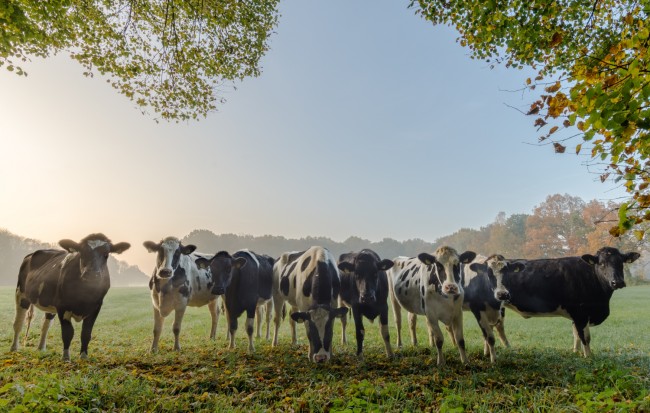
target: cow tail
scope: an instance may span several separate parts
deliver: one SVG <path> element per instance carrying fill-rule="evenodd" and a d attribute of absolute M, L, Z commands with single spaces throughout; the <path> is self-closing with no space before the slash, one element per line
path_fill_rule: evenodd
<path fill-rule="evenodd" d="M 34 315 L 34 306 L 33 304 L 29 306 L 26 317 L 26 329 L 23 344 L 23 346 L 26 346 L 27 341 L 31 323 L 33 319 Z"/>

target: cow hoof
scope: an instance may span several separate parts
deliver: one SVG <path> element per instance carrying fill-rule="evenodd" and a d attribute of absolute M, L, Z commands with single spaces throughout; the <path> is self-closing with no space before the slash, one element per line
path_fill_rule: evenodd
<path fill-rule="evenodd" d="M 12 345 L 10 349 L 11 353 L 12 352 L 18 351 L 18 346 L 16 346 Z"/>
<path fill-rule="evenodd" d="M 84 360 L 88 359 L 88 357 L 87 353 L 83 352 L 80 353 L 80 357 L 83 361 Z"/>
<path fill-rule="evenodd" d="M 70 362 L 70 356 L 68 351 L 64 351 L 62 358 L 63 361 L 66 362 Z"/>

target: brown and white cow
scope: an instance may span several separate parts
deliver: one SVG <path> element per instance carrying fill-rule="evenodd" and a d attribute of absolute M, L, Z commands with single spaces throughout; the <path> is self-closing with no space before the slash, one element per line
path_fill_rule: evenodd
<path fill-rule="evenodd" d="M 110 287 L 110 278 L 107 266 L 107 261 L 110 253 L 122 253 L 131 246 L 125 242 L 114 244 L 103 234 L 90 234 L 78 243 L 67 239 L 59 241 L 59 245 L 65 250 L 38 250 L 26 256 L 21 264 L 15 296 L 16 310 L 14 325 L 14 339 L 10 350 L 15 351 L 19 349 L 19 335 L 24 323 L 25 316 L 33 305 L 46 313 L 41 332 L 39 350 L 45 350 L 48 331 L 55 314 L 60 318 L 63 346 L 63 360 L 70 361 L 69 347 L 74 335 L 73 320 L 82 322 L 80 358 L 85 359 L 88 355 L 88 349 L 93 327 L 102 306 L 104 298 Z"/>
<path fill-rule="evenodd" d="M 450 327 L 452 336 L 459 351 L 462 364 L 467 362 L 463 333 L 462 310 L 464 291 L 459 282 L 463 264 L 471 262 L 477 254 L 468 250 L 460 255 L 453 248 L 445 246 L 437 249 L 433 255 L 426 253 L 419 254 L 417 258 L 399 257 L 393 260 L 394 266 L 387 271 L 390 277 L 391 297 L 397 327 L 398 337 L 397 345 L 401 347 L 401 307 L 409 313 L 409 320 L 412 342 L 417 346 L 416 327 L 416 318 L 418 314 L 426 315 L 429 332 L 429 340 L 431 345 L 435 344 L 437 351 L 437 365 L 444 365 L 445 361 L 442 349 L 444 338 L 438 322 Z"/>
<path fill-rule="evenodd" d="M 148 251 L 157 254 L 156 264 L 149 283 L 153 306 L 154 318 L 153 341 L 151 347 L 151 352 L 157 352 L 159 341 L 163 326 L 164 320 L 171 312 L 175 312 L 173 326 L 174 340 L 174 350 L 180 351 L 180 344 L 179 339 L 182 320 L 187 306 L 198 307 L 208 305 L 212 321 L 210 335 L 211 340 L 215 338 L 219 314 L 217 303 L 218 296 L 212 293 L 213 280 L 209 269 L 199 269 L 195 261 L 202 256 L 194 253 L 196 246 L 192 245 L 183 245 L 179 239 L 174 237 L 168 237 L 157 243 L 148 240 L 143 244 Z"/>
<path fill-rule="evenodd" d="M 340 279 L 335 259 L 329 251 L 322 247 L 314 246 L 302 252 L 285 253 L 275 262 L 273 270 L 273 300 L 275 311 L 274 323 L 275 327 L 273 342 L 274 347 L 278 342 L 278 333 L 282 311 L 285 301 L 291 306 L 291 318 L 292 344 L 296 344 L 295 322 L 304 322 L 310 346 L 309 359 L 314 362 L 326 362 L 331 358 L 332 350 L 333 323 L 336 318 L 344 317 L 347 313 L 347 307 L 336 308 L 340 289 Z"/>

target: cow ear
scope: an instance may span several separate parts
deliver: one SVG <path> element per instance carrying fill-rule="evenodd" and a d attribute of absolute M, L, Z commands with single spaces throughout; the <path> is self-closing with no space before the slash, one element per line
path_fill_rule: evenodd
<path fill-rule="evenodd" d="M 247 262 L 246 258 L 242 257 L 238 257 L 233 260 L 233 264 L 234 268 L 238 268 L 236 269 L 242 268 L 246 266 Z"/>
<path fill-rule="evenodd" d="M 151 241 L 145 241 L 142 245 L 146 248 L 148 252 L 153 253 L 151 252 L 156 252 L 160 249 L 160 245 Z"/>
<path fill-rule="evenodd" d="M 197 247 L 194 245 L 191 244 L 187 245 L 181 246 L 181 253 L 185 255 L 188 255 L 195 251 Z"/>
<path fill-rule="evenodd" d="M 471 262 L 475 259 L 476 255 L 476 253 L 472 251 L 467 251 L 463 253 L 459 256 L 459 261 L 464 264 L 467 264 Z"/>
<path fill-rule="evenodd" d="M 346 307 L 340 307 L 331 311 L 333 312 L 331 312 L 332 317 L 343 318 L 345 317 L 348 311 L 348 308 Z"/>
<path fill-rule="evenodd" d="M 487 272 L 487 265 L 483 263 L 471 263 L 469 266 L 470 269 L 478 274 L 482 273 Z"/>
<path fill-rule="evenodd" d="M 636 252 L 631 252 L 623 255 L 624 261 L 626 263 L 632 263 L 637 260 L 640 256 L 640 254 Z"/>
<path fill-rule="evenodd" d="M 525 268 L 525 264 L 520 262 L 512 262 L 507 265 L 507 270 L 511 272 L 520 272 L 524 270 Z"/>
<path fill-rule="evenodd" d="M 59 241 L 59 245 L 65 250 L 71 253 L 79 251 L 80 247 L 79 244 L 74 241 L 68 239 L 64 239 Z"/>
<path fill-rule="evenodd" d="M 210 267 L 211 259 L 210 260 L 202 257 L 195 259 L 195 262 L 198 268 L 203 270 L 208 268 Z"/>
<path fill-rule="evenodd" d="M 586 262 L 591 265 L 596 265 L 598 262 L 597 256 L 596 258 L 595 256 L 588 254 L 586 254 L 581 256 L 582 260 Z"/>
<path fill-rule="evenodd" d="M 435 263 L 436 262 L 436 258 L 434 256 L 427 253 L 422 253 L 418 255 L 418 259 L 422 262 L 427 265 L 431 265 Z"/>
<path fill-rule="evenodd" d="M 345 261 L 338 263 L 338 269 L 342 271 L 350 272 L 354 272 L 354 268 L 355 270 L 354 264 L 351 263 L 346 261 Z"/>
<path fill-rule="evenodd" d="M 394 262 L 391 260 L 385 259 L 381 261 L 379 265 L 379 269 L 384 271 L 388 270 L 394 266 Z"/>
<path fill-rule="evenodd" d="M 305 312 L 295 312 L 291 314 L 291 318 L 296 322 L 303 322 L 308 321 L 310 320 L 310 316 L 309 313 Z"/>
<path fill-rule="evenodd" d="M 111 247 L 110 252 L 113 253 L 120 254 L 130 248 L 130 244 L 125 242 L 121 242 L 116 244 L 112 244 Z"/>

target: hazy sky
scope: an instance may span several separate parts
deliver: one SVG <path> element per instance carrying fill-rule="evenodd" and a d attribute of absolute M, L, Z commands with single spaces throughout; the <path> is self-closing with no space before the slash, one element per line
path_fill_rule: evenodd
<path fill-rule="evenodd" d="M 376 241 L 384 238 L 433 240 L 462 228 L 489 225 L 498 213 L 529 213 L 551 193 L 568 193 L 586 200 L 614 198 L 621 194 L 602 184 L 581 163 L 587 159 L 573 154 L 555 155 L 549 147 L 534 146 L 538 134 L 532 126 L 533 121 L 505 104 L 526 110 L 533 97 L 517 91 L 530 73 L 502 68 L 491 70 L 485 62 L 470 60 L 468 52 L 455 42 L 455 31 L 431 25 L 407 9 L 408 1 L 382 0 L 282 0 L 280 21 L 264 60 L 262 77 L 247 80 L 226 95 L 228 102 L 201 122 L 170 124 L 144 116 L 100 78 L 84 79 L 81 68 L 64 55 L 26 65 L 27 79 L 0 69 L 0 226 L 20 235 L 54 243 L 63 237 L 78 240 L 92 232 L 103 232 L 114 241 L 129 241 L 133 247 L 121 257 L 149 272 L 156 258 L 146 252 L 141 242 L 171 235 L 182 237 L 197 228 L 215 232 L 293 237 L 326 236 L 341 242 L 352 234 Z"/>

